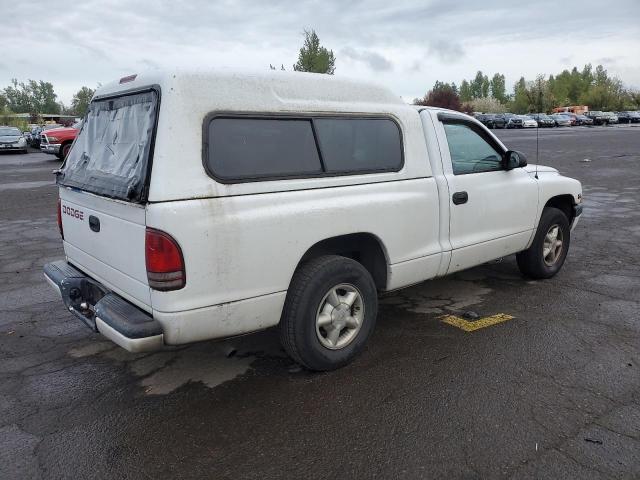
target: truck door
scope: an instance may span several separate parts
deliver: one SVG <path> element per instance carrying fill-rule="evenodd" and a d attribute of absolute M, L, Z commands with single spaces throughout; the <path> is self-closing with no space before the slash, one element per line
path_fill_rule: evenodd
<path fill-rule="evenodd" d="M 473 121 L 460 115 L 432 112 L 437 116 L 436 127 L 443 163 L 443 169 L 449 191 L 451 260 L 448 273 L 460 270 L 526 249 L 534 228 L 538 205 L 538 182 L 523 168 L 516 168 L 508 171 L 503 168 L 502 159 L 505 149 L 485 128 Z"/>

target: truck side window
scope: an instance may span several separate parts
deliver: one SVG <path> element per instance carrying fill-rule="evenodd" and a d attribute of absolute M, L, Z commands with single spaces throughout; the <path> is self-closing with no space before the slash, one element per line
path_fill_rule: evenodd
<path fill-rule="evenodd" d="M 502 155 L 491 145 L 470 127 L 462 123 L 444 123 L 444 127 L 451 157 L 453 172 L 456 175 L 502 170 Z"/>

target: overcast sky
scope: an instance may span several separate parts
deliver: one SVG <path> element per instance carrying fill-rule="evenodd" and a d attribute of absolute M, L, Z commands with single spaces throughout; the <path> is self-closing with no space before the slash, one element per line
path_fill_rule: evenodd
<path fill-rule="evenodd" d="M 143 70 L 175 66 L 269 68 L 269 63 L 290 69 L 297 58 L 304 28 L 317 30 L 321 43 L 336 54 L 336 75 L 372 79 L 386 85 L 408 101 L 424 94 L 437 80 L 458 82 L 474 76 L 476 71 L 505 73 L 509 90 L 521 74 L 531 80 L 539 73 L 556 73 L 565 68 L 600 63 L 630 86 L 640 87 L 640 1 L 543 0 L 510 2 L 438 0 L 427 1 L 267 0 L 191 0 L 187 2 L 156 0 L 111 0 L 33 1 L 21 4 L 0 0 L 4 49 L 0 57 L 0 89 L 9 84 L 11 78 L 52 81 L 61 101 L 68 104 L 74 92 L 84 85 L 92 87 Z"/>

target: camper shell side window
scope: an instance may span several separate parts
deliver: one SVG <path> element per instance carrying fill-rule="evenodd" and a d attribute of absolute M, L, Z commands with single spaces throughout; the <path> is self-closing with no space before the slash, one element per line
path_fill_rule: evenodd
<path fill-rule="evenodd" d="M 205 120 L 203 130 L 203 162 L 205 169 L 210 176 L 221 183 L 239 183 L 257 181 L 360 174 L 401 171 L 404 164 L 403 146 L 401 129 L 395 120 L 386 116 L 327 115 L 323 116 L 211 114 Z"/>

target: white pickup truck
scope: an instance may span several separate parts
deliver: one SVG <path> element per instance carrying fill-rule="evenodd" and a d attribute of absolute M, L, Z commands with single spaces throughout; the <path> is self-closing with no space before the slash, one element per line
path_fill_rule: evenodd
<path fill-rule="evenodd" d="M 346 364 L 363 348 L 375 325 L 378 292 L 394 290 L 515 253 L 521 273 L 531 278 L 549 278 L 561 269 L 569 248 L 571 231 L 581 213 L 581 184 L 552 168 L 528 165 L 522 154 L 509 150 L 477 120 L 457 112 L 407 105 L 386 88 L 325 75 L 279 72 L 254 74 L 173 72 L 129 76 L 97 90 L 78 138 L 57 177 L 59 188 L 58 218 L 66 259 L 45 265 L 45 277 L 60 294 L 67 308 L 92 328 L 131 352 L 237 335 L 278 325 L 283 345 L 292 358 L 313 370 L 330 370 Z"/>

